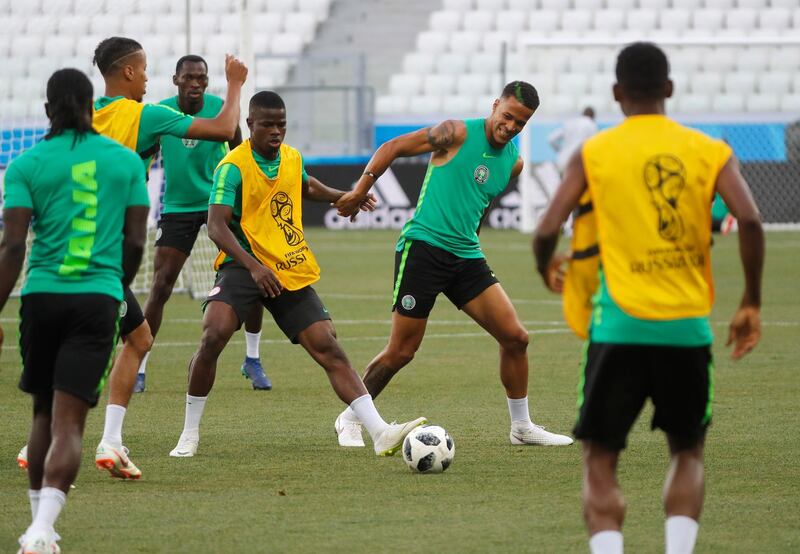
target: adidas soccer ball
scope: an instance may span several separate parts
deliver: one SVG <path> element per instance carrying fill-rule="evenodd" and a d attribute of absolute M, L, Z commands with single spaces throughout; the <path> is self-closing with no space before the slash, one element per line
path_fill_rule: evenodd
<path fill-rule="evenodd" d="M 404 440 L 402 452 L 404 461 L 412 471 L 422 473 L 440 473 L 447 469 L 452 462 L 455 451 L 454 442 L 446 430 L 439 426 L 425 425 L 413 429 Z"/>

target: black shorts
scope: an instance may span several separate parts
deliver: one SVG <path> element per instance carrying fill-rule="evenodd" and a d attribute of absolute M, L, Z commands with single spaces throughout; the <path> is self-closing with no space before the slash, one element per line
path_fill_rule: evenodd
<path fill-rule="evenodd" d="M 498 281 L 484 258 L 461 258 L 447 251 L 421 241 L 407 241 L 404 250 L 395 254 L 394 286 L 392 310 L 402 315 L 415 318 L 428 318 L 439 293 L 443 293 L 459 309 Z"/>
<path fill-rule="evenodd" d="M 201 228 L 207 221 L 207 210 L 197 212 L 173 213 L 162 214 L 159 221 L 155 245 L 157 247 L 170 247 L 178 250 L 189 256 Z"/>
<path fill-rule="evenodd" d="M 246 319 L 256 302 L 261 302 L 270 312 L 277 325 L 291 342 L 296 344 L 300 333 L 314 323 L 332 319 L 313 288 L 309 286 L 294 291 L 284 290 L 275 298 L 266 297 L 256 285 L 247 269 L 235 262 L 230 262 L 222 267 L 217 273 L 215 283 L 204 303 L 204 310 L 209 302 L 220 301 L 232 307 L 239 321 L 239 328 Z"/>
<path fill-rule="evenodd" d="M 120 324 L 119 333 L 122 338 L 126 337 L 143 323 L 145 319 L 141 307 L 134 294 L 130 288 L 125 288 L 123 301 L 120 307 L 120 315 L 121 319 Z"/>
<path fill-rule="evenodd" d="M 35 293 L 22 296 L 20 312 L 20 340 L 23 368 L 19 386 L 23 391 L 34 394 L 59 390 L 81 398 L 94 407 L 104 386 L 111 364 L 117 340 L 120 303 L 112 297 L 102 294 L 67 294 Z"/>
<path fill-rule="evenodd" d="M 648 397 L 655 407 L 651 428 L 660 428 L 673 438 L 679 448 L 691 448 L 704 438 L 706 430 L 711 421 L 711 402 L 713 398 L 713 361 L 710 346 L 690 347 L 596 343 L 589 343 L 580 387 L 579 416 L 574 430 L 575 438 L 597 442 L 613 450 L 625 449 L 627 436 Z"/>

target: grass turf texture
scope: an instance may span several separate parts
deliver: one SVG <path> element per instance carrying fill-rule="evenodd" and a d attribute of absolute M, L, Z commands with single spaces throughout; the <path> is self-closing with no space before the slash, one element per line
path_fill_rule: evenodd
<path fill-rule="evenodd" d="M 243 336 L 238 333 L 220 359 L 216 384 L 205 410 L 198 455 L 191 459 L 168 458 L 183 426 L 186 367 L 200 336 L 200 305 L 182 294 L 171 299 L 149 364 L 146 393 L 133 397 L 123 437 L 144 477 L 140 482 L 117 482 L 93 467 L 94 449 L 102 433 L 105 399 L 88 417 L 81 471 L 58 524 L 64 552 L 300 552 L 446 551 L 585 552 L 587 548 L 580 507 L 580 447 L 543 448 L 510 446 L 505 396 L 499 382 L 497 346 L 491 338 L 441 296 L 429 323 L 428 334 L 415 360 L 397 376 L 376 403 L 385 418 L 402 420 L 422 415 L 451 432 L 458 451 L 452 467 L 442 475 L 412 475 L 399 457 L 379 459 L 368 449 L 340 449 L 333 433 L 333 420 L 342 408 L 323 373 L 300 347 L 288 344 L 267 314 L 260 354 L 275 387 L 271 392 L 254 391 L 238 371 L 244 354 Z M 796 283 L 800 270 L 798 233 L 769 233 L 764 288 L 764 340 L 750 357 L 734 365 L 723 346 L 729 319 L 743 289 L 736 236 L 717 237 L 713 255 L 718 298 L 713 315 L 717 369 L 714 420 L 707 444 L 707 498 L 697 546 L 697 552 L 796 552 L 800 547 L 796 518 L 800 504 L 797 367 L 800 314 Z M 534 271 L 527 235 L 485 230 L 482 239 L 487 257 L 532 334 L 530 395 L 533 420 L 557 432 L 569 432 L 574 421 L 580 342 L 565 330 L 557 298 L 545 291 Z M 332 314 L 344 348 L 359 372 L 384 345 L 389 331 L 394 232 L 336 233 L 313 229 L 308 234 L 324 272 L 317 289 Z M 30 429 L 30 399 L 16 388 L 20 365 L 15 343 L 18 302 L 12 299 L 2 314 L 6 339 L 0 375 L 0 545 L 7 552 L 30 521 L 25 474 L 13 462 Z M 629 507 L 624 533 L 627 551 L 663 552 L 663 519 L 660 496 L 668 458 L 662 434 L 649 432 L 650 408 L 636 423 L 618 472 Z"/>

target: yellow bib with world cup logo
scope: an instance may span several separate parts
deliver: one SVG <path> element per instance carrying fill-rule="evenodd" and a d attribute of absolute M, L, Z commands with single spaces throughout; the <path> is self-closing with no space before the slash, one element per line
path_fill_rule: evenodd
<path fill-rule="evenodd" d="M 682 126 L 662 115 L 630 116 L 620 125 L 602 132 L 587 140 L 582 147 L 583 163 L 596 219 L 600 257 L 610 294 L 622 310 L 633 317 L 649 320 L 667 320 L 707 316 L 710 312 L 714 295 L 710 256 L 711 234 L 711 208 L 717 176 L 733 152 L 729 146 L 698 131 Z"/>
<path fill-rule="evenodd" d="M 579 201 L 579 206 L 573 213 L 573 228 L 571 242 L 571 255 L 566 272 L 562 296 L 562 307 L 565 320 L 572 331 L 583 340 L 587 338 L 593 308 L 592 298 L 596 291 L 599 283 L 599 249 L 595 213 L 590 194 L 587 190 Z"/>
<path fill-rule="evenodd" d="M 239 168 L 242 180 L 241 190 L 242 210 L 240 224 L 256 258 L 275 273 L 286 290 L 297 290 L 316 282 L 320 275 L 320 269 L 315 257 L 306 242 L 302 224 L 302 159 L 299 151 L 285 144 L 280 146 L 280 165 L 275 179 L 268 178 L 254 159 L 249 139 L 226 155 L 217 167 L 229 163 Z M 220 252 L 213 265 L 217 270 L 226 257 L 225 252 Z"/>
<path fill-rule="evenodd" d="M 131 99 L 120 98 L 99 109 L 93 111 L 93 127 L 97 132 L 122 144 L 135 152 L 137 146 L 139 126 L 144 105 Z"/>

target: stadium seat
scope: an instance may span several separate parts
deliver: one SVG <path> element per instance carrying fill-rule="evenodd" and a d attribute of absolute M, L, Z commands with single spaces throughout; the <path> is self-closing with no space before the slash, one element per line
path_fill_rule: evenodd
<path fill-rule="evenodd" d="M 800 94 L 800 74 L 795 74 L 793 77 L 792 88 L 792 92 Z"/>
<path fill-rule="evenodd" d="M 780 108 L 780 96 L 773 94 L 753 94 L 746 97 L 745 103 L 746 105 L 746 111 L 758 113 L 773 112 L 777 112 Z"/>
<path fill-rule="evenodd" d="M 727 12 L 725 16 L 725 27 L 728 31 L 732 31 L 738 33 L 747 34 L 756 27 L 756 22 L 757 12 L 752 9 L 735 9 Z"/>
<path fill-rule="evenodd" d="M 20 76 L 24 76 L 27 70 L 26 57 L 16 55 L 12 55 L 0 63 L 0 77 L 9 82 Z"/>
<path fill-rule="evenodd" d="M 465 73 L 456 77 L 456 92 L 460 95 L 469 95 L 476 96 L 488 94 L 490 91 L 490 78 L 488 75 L 481 73 Z"/>
<path fill-rule="evenodd" d="M 644 34 L 658 27 L 658 12 L 652 9 L 640 9 L 625 12 L 625 28 L 630 30 L 642 32 Z"/>
<path fill-rule="evenodd" d="M 788 94 L 792 87 L 792 75 L 787 72 L 768 72 L 761 75 L 758 82 L 758 89 L 760 93 L 771 94 Z"/>
<path fill-rule="evenodd" d="M 678 50 L 671 52 L 669 55 L 670 66 L 678 70 L 686 72 L 691 72 L 700 68 L 703 61 L 703 49 L 696 47 L 683 47 Z"/>
<path fill-rule="evenodd" d="M 382 95 L 377 98 L 375 106 L 376 113 L 380 115 L 394 115 L 407 113 L 408 107 L 408 98 L 404 96 Z"/>
<path fill-rule="evenodd" d="M 496 55 L 478 53 L 469 58 L 469 63 L 470 71 L 474 73 L 498 73 L 500 70 L 500 57 Z"/>
<path fill-rule="evenodd" d="M 474 5 L 472 0 L 444 0 L 443 5 L 443 9 L 447 10 L 460 11 L 467 11 L 472 9 Z"/>
<path fill-rule="evenodd" d="M 724 72 L 733 70 L 736 66 L 738 53 L 740 49 L 736 47 L 717 47 L 711 52 L 698 48 L 696 53 L 701 60 L 700 67 L 706 70 Z"/>
<path fill-rule="evenodd" d="M 680 113 L 688 113 L 709 112 L 711 105 L 710 99 L 707 95 L 701 94 L 685 94 L 676 98 L 677 110 Z"/>
<path fill-rule="evenodd" d="M 27 117 L 27 102 L 23 99 L 12 98 L 0 104 L 0 117 L 12 119 L 23 119 Z"/>
<path fill-rule="evenodd" d="M 609 95 L 593 95 L 585 95 L 578 98 L 576 107 L 580 111 L 588 107 L 594 108 L 595 113 L 608 113 L 610 110 L 610 102 L 614 98 Z"/>
<path fill-rule="evenodd" d="M 597 73 L 590 76 L 589 90 L 592 95 L 605 95 L 611 98 L 612 96 L 612 87 L 616 80 L 613 74 L 607 73 Z"/>
<path fill-rule="evenodd" d="M 541 0 L 541 8 L 547 10 L 554 10 L 560 12 L 570 9 L 570 0 Z"/>
<path fill-rule="evenodd" d="M 467 55 L 459 53 L 446 53 L 448 54 L 443 54 L 436 59 L 436 70 L 439 74 L 448 75 L 457 75 L 462 74 L 467 70 L 468 60 Z"/>
<path fill-rule="evenodd" d="M 409 100 L 409 111 L 411 114 L 424 115 L 430 115 L 440 113 L 442 103 L 441 98 L 437 96 L 426 96 L 412 96 Z"/>
<path fill-rule="evenodd" d="M 691 92 L 695 94 L 714 95 L 720 92 L 722 88 L 722 78 L 720 73 L 707 71 L 693 74 L 689 81 L 689 85 Z"/>
<path fill-rule="evenodd" d="M 12 94 L 15 98 L 28 100 L 29 99 L 36 99 L 44 102 L 45 95 L 46 77 L 44 80 L 40 75 L 28 77 L 20 77 L 13 79 L 11 86 L 12 90 Z"/>
<path fill-rule="evenodd" d="M 423 94 L 428 95 L 436 95 L 440 96 L 454 93 L 455 87 L 455 77 L 451 75 L 432 74 L 423 77 Z"/>
<path fill-rule="evenodd" d="M 556 92 L 571 96 L 585 95 L 588 91 L 588 76 L 584 73 L 566 73 L 557 75 L 556 86 Z"/>
<path fill-rule="evenodd" d="M 154 17 L 149 13 L 144 14 L 139 14 L 129 15 L 125 17 L 124 26 L 126 36 L 142 37 L 153 32 L 154 26 Z M 182 25 L 180 29 L 184 29 Z"/>
<path fill-rule="evenodd" d="M 55 59 L 59 59 L 74 56 L 75 38 L 71 35 L 56 35 L 47 38 L 44 42 L 44 47 L 43 52 L 45 56 Z"/>
<path fill-rule="evenodd" d="M 772 8 L 776 8 L 797 9 L 799 6 L 797 0 L 770 0 L 770 5 Z"/>
<path fill-rule="evenodd" d="M 594 23 L 593 27 L 598 30 L 613 34 L 620 30 L 625 28 L 625 13 L 621 10 L 599 10 L 594 12 Z"/>
<path fill-rule="evenodd" d="M 27 0 L 25 1 L 18 1 L 12 2 L 10 6 L 12 15 L 18 15 L 27 17 L 37 15 L 43 13 L 42 6 L 42 0 Z"/>
<path fill-rule="evenodd" d="M 666 10 L 669 6 L 669 0 L 638 0 L 638 5 L 639 9 L 660 10 Z"/>
<path fill-rule="evenodd" d="M 791 29 L 791 13 L 788 9 L 780 8 L 774 9 L 767 9 L 759 11 L 758 16 L 758 25 L 760 29 L 768 30 L 772 32 L 782 32 Z"/>
<path fill-rule="evenodd" d="M 502 44 L 506 45 L 506 51 L 508 56 L 519 55 L 511 52 L 513 45 L 516 44 L 517 38 L 517 34 L 510 31 L 494 31 L 481 34 L 482 40 L 482 50 L 487 53 L 500 55 L 502 48 Z M 511 67 L 512 65 L 509 61 L 508 65 Z"/>
<path fill-rule="evenodd" d="M 755 9 L 758 10 L 766 8 L 770 2 L 767 0 L 737 0 L 735 5 L 739 8 Z"/>
<path fill-rule="evenodd" d="M 258 33 L 274 33 L 281 32 L 284 28 L 284 15 L 279 13 L 262 12 L 255 15 L 254 18 L 253 29 Z"/>
<path fill-rule="evenodd" d="M 320 21 L 326 18 L 329 12 L 330 6 L 330 0 L 298 0 L 298 7 L 300 11 L 305 12 L 313 13 L 318 21 Z"/>
<path fill-rule="evenodd" d="M 495 12 L 485 11 L 474 11 L 465 13 L 463 20 L 463 30 L 483 32 L 493 30 L 496 16 Z"/>
<path fill-rule="evenodd" d="M 604 0 L 574 0 L 573 4 L 573 8 L 580 10 L 597 11 L 603 9 L 604 5 Z"/>
<path fill-rule="evenodd" d="M 289 13 L 295 10 L 295 8 L 297 5 L 296 0 L 266 0 L 266 7 L 267 11 L 273 12 L 284 13 Z"/>
<path fill-rule="evenodd" d="M 391 76 L 389 83 L 389 90 L 392 95 L 417 95 L 422 89 L 423 76 L 412 74 L 396 74 Z"/>
<path fill-rule="evenodd" d="M 531 11 L 537 8 L 537 0 L 507 0 L 508 8 L 512 10 Z"/>
<path fill-rule="evenodd" d="M 198 11 L 205 13 L 213 13 L 222 14 L 229 13 L 235 10 L 236 6 L 232 0 L 194 0 L 193 5 L 200 9 Z"/>
<path fill-rule="evenodd" d="M 800 113 L 800 94 L 786 94 L 781 97 L 780 104 L 780 111 L 784 112 L 793 113 L 795 114 Z"/>
<path fill-rule="evenodd" d="M 567 71 L 571 57 L 571 52 L 567 49 L 544 49 L 541 53 L 530 60 L 531 64 L 537 71 L 557 73 Z"/>
<path fill-rule="evenodd" d="M 536 72 L 538 73 L 529 73 L 524 75 L 522 79 L 533 85 L 536 89 L 540 97 L 540 98 L 554 94 L 556 77 L 552 74 L 548 73 Z"/>
<path fill-rule="evenodd" d="M 800 69 L 800 49 L 796 46 L 787 46 L 777 48 L 769 57 L 769 62 L 768 66 L 771 70 L 786 71 L 794 71 Z"/>
<path fill-rule="evenodd" d="M 758 72 L 768 67 L 770 51 L 766 48 L 762 47 L 753 47 L 751 48 L 741 49 L 737 56 L 737 62 L 736 66 L 738 70 L 745 70 Z"/>
<path fill-rule="evenodd" d="M 477 10 L 484 10 L 497 12 L 503 10 L 505 7 L 505 0 L 475 0 L 475 6 Z"/>
<path fill-rule="evenodd" d="M 225 14 L 218 14 L 218 23 L 220 32 L 228 34 L 239 34 L 242 27 L 242 16 L 238 13 L 227 13 Z M 251 28 L 254 35 L 260 34 L 260 30 L 254 25 L 254 21 L 251 19 Z"/>
<path fill-rule="evenodd" d="M 574 115 L 578 111 L 577 102 L 574 96 L 551 95 L 550 97 L 540 99 L 541 102 L 540 107 L 537 111 L 537 115 L 540 111 L 544 115 Z"/>
<path fill-rule="evenodd" d="M 559 28 L 559 12 L 555 10 L 545 9 L 530 12 L 528 19 L 528 29 L 538 38 L 549 35 Z"/>
<path fill-rule="evenodd" d="M 725 93 L 712 96 L 712 109 L 714 112 L 725 113 L 740 113 L 744 111 L 745 102 L 743 96 L 738 94 L 731 94 Z"/>
<path fill-rule="evenodd" d="M 156 34 L 163 35 L 173 36 L 177 33 L 185 33 L 185 17 L 175 14 L 166 14 L 156 18 L 154 25 Z"/>
<path fill-rule="evenodd" d="M 402 67 L 404 73 L 417 74 L 423 75 L 433 71 L 436 63 L 436 57 L 432 54 L 425 52 L 414 52 L 412 53 L 405 54 Z"/>
<path fill-rule="evenodd" d="M 571 72 L 578 73 L 585 73 L 591 75 L 602 70 L 602 52 L 592 49 L 585 49 L 579 52 L 576 52 L 574 56 L 570 57 L 569 62 L 569 68 Z"/>
<path fill-rule="evenodd" d="M 234 53 L 238 51 L 239 47 L 239 39 L 238 35 L 232 34 L 215 34 L 210 36 L 204 41 L 201 42 L 202 51 L 206 57 L 210 57 L 214 56 L 219 59 L 223 53 Z"/>
<path fill-rule="evenodd" d="M 592 12 L 585 10 L 567 10 L 562 13 L 560 28 L 565 31 L 580 33 L 587 31 L 592 28 Z"/>
<path fill-rule="evenodd" d="M 454 11 L 446 11 L 435 11 L 431 13 L 429 20 L 429 28 L 433 31 L 452 32 L 460 29 L 463 17 L 462 13 Z"/>
<path fill-rule="evenodd" d="M 112 36 L 122 33 L 122 17 L 116 14 L 98 14 L 91 17 L 90 20 L 89 32 L 93 34 L 100 35 L 104 34 L 108 36 Z M 174 33 L 174 27 L 172 31 Z"/>
<path fill-rule="evenodd" d="M 757 78 L 755 73 L 751 72 L 730 72 L 725 74 L 723 79 L 724 83 L 724 91 L 727 93 L 736 93 L 746 95 L 752 94 L 756 89 Z"/>
<path fill-rule="evenodd" d="M 20 57 L 24 59 L 38 56 L 43 53 L 43 36 L 39 35 L 16 36 L 10 45 L 11 57 Z"/>
<path fill-rule="evenodd" d="M 270 49 L 273 54 L 286 55 L 298 55 L 302 53 L 303 47 L 303 42 L 302 38 L 299 34 L 286 32 L 287 33 L 279 33 L 274 35 L 270 44 Z"/>
<path fill-rule="evenodd" d="M 212 13 L 201 13 L 193 15 L 191 19 L 191 32 L 200 35 L 209 36 L 215 33 L 222 31 L 219 26 L 220 14 Z"/>
<path fill-rule="evenodd" d="M 4 20 L 3 25 L 4 29 L 15 30 L 22 30 L 23 26 L 26 32 L 30 34 L 51 35 L 55 33 L 59 18 L 46 15 L 38 15 L 27 18 L 22 18 L 11 16 L 10 17 L 4 16 Z M 9 31 L 8 37 L 11 38 L 11 34 Z"/>
<path fill-rule="evenodd" d="M 424 31 L 417 34 L 416 47 L 419 52 L 428 52 L 434 54 L 438 54 L 447 49 L 449 35 L 446 33 L 442 33 L 434 31 Z"/>
<path fill-rule="evenodd" d="M 670 79 L 672 80 L 674 89 L 673 92 L 674 96 L 677 96 L 688 93 L 689 89 L 689 73 L 681 71 L 676 71 L 670 70 Z"/>
<path fill-rule="evenodd" d="M 458 31 L 450 34 L 448 38 L 448 49 L 452 52 L 470 55 L 481 50 L 482 44 L 482 33 L 474 31 Z"/>
<path fill-rule="evenodd" d="M 284 24 L 287 31 L 291 31 L 300 34 L 305 44 L 309 43 L 315 35 L 317 23 L 315 16 L 310 13 L 297 12 L 299 13 L 291 13 L 286 15 Z"/>
<path fill-rule="evenodd" d="M 105 0 L 81 0 L 75 2 L 73 8 L 73 13 L 77 15 L 82 15 L 94 17 L 102 14 L 105 8 Z"/>
<path fill-rule="evenodd" d="M 509 10 L 498 12 L 495 25 L 497 31 L 517 33 L 526 29 L 527 17 L 525 12 L 518 10 Z"/>
<path fill-rule="evenodd" d="M 729 10 L 734 8 L 735 0 L 703 0 L 703 7 L 711 9 L 717 9 L 725 11 Z"/>
<path fill-rule="evenodd" d="M 685 9 L 671 9 L 667 10 L 662 10 L 659 21 L 659 28 L 666 31 L 679 35 L 683 34 L 690 26 L 690 12 Z"/>
<path fill-rule="evenodd" d="M 7 79 L 3 78 L 4 79 L 0 79 L 0 103 L 4 103 L 8 99 L 11 92 L 11 79 Z"/>
<path fill-rule="evenodd" d="M 703 32 L 709 35 L 711 35 L 723 28 L 723 19 L 724 15 L 722 10 L 716 9 L 697 9 L 692 14 L 692 28 Z"/>
<path fill-rule="evenodd" d="M 44 57 L 29 58 L 27 65 L 27 73 L 30 78 L 44 82 L 58 69 L 62 67 L 60 59 L 53 56 L 42 56 Z"/>
<path fill-rule="evenodd" d="M 700 3 L 696 0 L 671 0 L 670 5 L 671 9 L 681 9 L 691 11 L 693 11 L 700 8 Z"/>
<path fill-rule="evenodd" d="M 455 95 L 447 95 L 442 98 L 442 110 L 445 116 L 456 116 L 468 114 L 475 112 L 475 97 L 471 96 Z"/>

